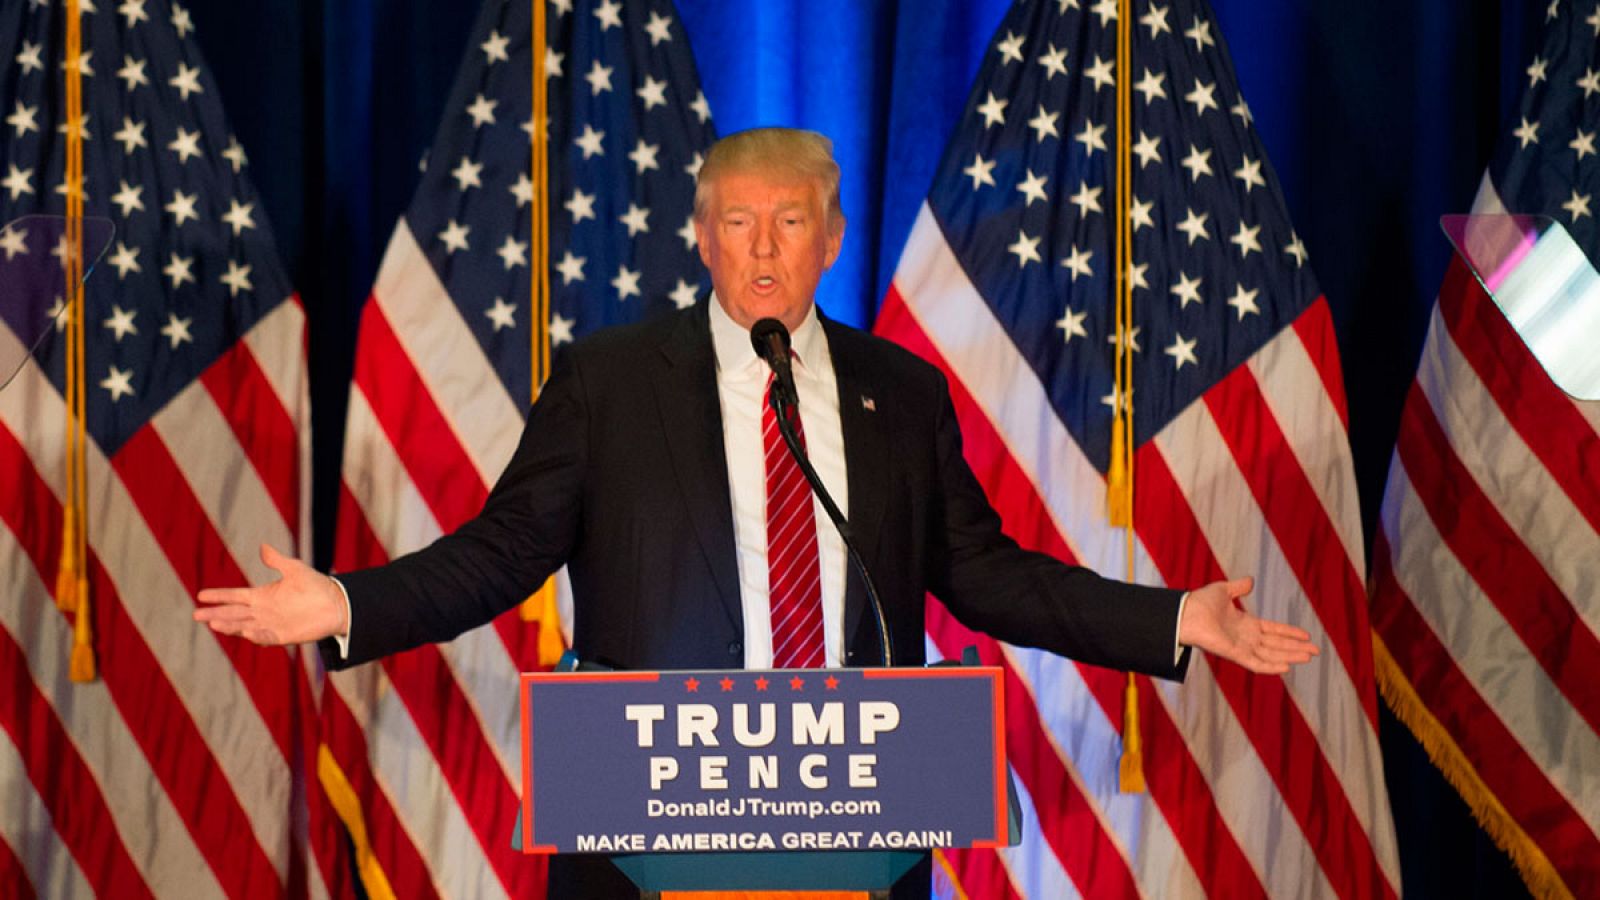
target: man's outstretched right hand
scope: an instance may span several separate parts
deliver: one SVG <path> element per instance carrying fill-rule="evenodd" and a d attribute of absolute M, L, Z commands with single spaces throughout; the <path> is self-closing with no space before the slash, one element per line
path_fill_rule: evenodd
<path fill-rule="evenodd" d="M 203 605 L 193 613 L 194 620 L 205 624 L 217 633 L 241 636 L 260 645 L 282 645 L 314 641 L 333 636 L 347 634 L 349 626 L 347 605 L 339 588 L 330 577 L 293 558 L 280 553 L 267 544 L 261 544 L 260 555 L 263 563 L 280 574 L 280 579 L 270 584 L 241 588 L 208 588 L 199 592 L 198 599 Z"/>

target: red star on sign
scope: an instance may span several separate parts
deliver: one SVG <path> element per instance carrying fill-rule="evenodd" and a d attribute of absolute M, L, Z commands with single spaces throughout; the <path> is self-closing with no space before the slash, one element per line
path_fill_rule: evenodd
<path fill-rule="evenodd" d="M 764 677 L 758 677 L 755 681 L 755 687 L 758 692 L 763 692 L 767 691 L 770 682 Z"/>
<path fill-rule="evenodd" d="M 691 677 L 686 680 L 685 685 L 687 691 L 692 693 L 698 691 L 700 683 L 697 679 Z"/>
<path fill-rule="evenodd" d="M 831 691 L 836 690 L 838 683 L 838 679 L 835 677 L 830 675 L 825 680 L 825 689 Z"/>
<path fill-rule="evenodd" d="M 730 692 L 733 690 L 734 684 L 733 680 L 728 677 L 724 677 L 719 683 L 720 687 L 723 692 Z"/>
<path fill-rule="evenodd" d="M 794 676 L 789 683 L 792 691 L 802 691 L 804 684 L 803 679 L 798 676 Z"/>

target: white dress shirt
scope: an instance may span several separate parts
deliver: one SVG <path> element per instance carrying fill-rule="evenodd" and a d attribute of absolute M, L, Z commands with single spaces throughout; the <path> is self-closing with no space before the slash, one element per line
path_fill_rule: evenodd
<path fill-rule="evenodd" d="M 762 433 L 762 418 L 769 367 L 753 350 L 748 330 L 733 322 L 713 295 L 708 305 L 717 366 L 717 382 L 729 481 L 744 626 L 744 662 L 746 669 L 771 668 L 773 655 L 767 551 L 765 454 Z M 842 512 L 848 517 L 848 490 L 837 384 L 827 341 L 814 306 L 791 336 L 796 387 L 808 458 Z M 826 666 L 839 667 L 844 653 L 844 601 L 847 560 L 843 542 L 819 501 L 813 496 L 819 557 Z"/>

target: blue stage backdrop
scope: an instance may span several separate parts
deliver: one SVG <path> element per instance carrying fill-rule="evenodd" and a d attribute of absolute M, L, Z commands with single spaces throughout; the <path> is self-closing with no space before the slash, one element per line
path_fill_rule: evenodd
<path fill-rule="evenodd" d="M 1450 251 L 1436 224 L 1440 213 L 1465 211 L 1523 84 L 1545 4 L 1530 0 L 1213 0 L 1223 37 L 1338 326 L 1350 404 L 1351 433 L 1368 536 L 1381 495 L 1403 398 L 1413 376 L 1427 317 Z M 461 4 L 409 0 L 285 1 L 268 4 L 190 0 L 198 32 L 311 321 L 317 561 L 330 560 L 345 404 L 357 318 L 394 222 L 415 189 L 421 155 L 431 139 L 476 10 Z M 1000 0 L 888 0 L 823 3 L 800 0 L 680 0 L 678 5 L 720 133 L 775 122 L 818 129 L 832 137 L 845 174 L 843 201 L 850 222 L 845 253 L 823 286 L 821 302 L 830 316 L 869 326 L 987 42 L 1008 5 Z M 1407 895 L 1499 897 L 1523 894 L 1521 882 L 1404 731 L 1386 717 L 1383 738 Z"/>

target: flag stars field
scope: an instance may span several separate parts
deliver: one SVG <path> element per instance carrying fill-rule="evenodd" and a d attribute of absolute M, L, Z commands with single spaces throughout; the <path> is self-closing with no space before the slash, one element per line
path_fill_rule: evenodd
<path fill-rule="evenodd" d="M 1151 4 L 1147 12 L 1139 17 L 1138 22 L 1149 29 L 1151 41 L 1155 39 L 1162 33 L 1171 33 L 1172 30 L 1167 21 L 1169 7 Z"/>
<path fill-rule="evenodd" d="M 180 163 L 186 163 L 202 154 L 199 144 L 201 134 L 198 129 L 192 132 L 178 125 L 174 139 L 167 144 L 167 149 L 176 155 Z"/>
<path fill-rule="evenodd" d="M 133 395 L 134 391 L 131 382 L 133 374 L 132 369 L 122 369 L 113 364 L 109 368 L 108 375 L 99 382 L 99 386 L 107 392 L 111 401 L 115 403 L 124 397 Z"/>
<path fill-rule="evenodd" d="M 135 210 L 143 211 L 145 207 L 142 198 L 143 185 L 130 185 L 126 180 L 122 180 L 119 185 L 119 189 L 111 198 L 112 203 L 120 208 L 122 217 L 126 219 Z"/>
<path fill-rule="evenodd" d="M 134 322 L 137 310 L 133 309 L 125 310 L 117 305 L 113 305 L 111 316 L 102 323 L 104 328 L 111 332 L 114 340 L 119 343 L 129 334 L 137 334 L 138 330 Z"/>
<path fill-rule="evenodd" d="M 1164 85 L 1165 73 L 1157 74 L 1146 68 L 1142 78 L 1135 85 L 1133 90 L 1143 95 L 1144 101 L 1147 105 L 1158 99 L 1166 99 L 1167 95 Z"/>
<path fill-rule="evenodd" d="M 597 58 L 593 62 L 589 72 L 583 77 L 590 85 L 592 95 L 597 97 L 602 93 L 612 91 L 611 78 L 614 68 L 603 66 Z"/>
<path fill-rule="evenodd" d="M 619 301 L 625 300 L 631 296 L 641 296 L 639 283 L 641 275 L 639 271 L 631 269 L 624 265 L 619 268 L 617 276 L 611 280 L 610 284 L 615 290 Z"/>
<path fill-rule="evenodd" d="M 574 188 L 572 195 L 564 205 L 571 215 L 574 224 L 584 220 L 595 218 L 594 205 L 596 198 L 596 194 L 588 194 L 578 188 Z"/>
<path fill-rule="evenodd" d="M 25 105 L 21 100 L 17 100 L 13 112 L 4 120 L 15 129 L 15 137 L 19 138 L 31 131 L 37 132 L 39 128 L 36 118 L 38 107 Z"/>
<path fill-rule="evenodd" d="M 583 158 L 586 160 L 596 156 L 602 156 L 604 152 L 603 146 L 604 132 L 596 130 L 591 124 L 585 122 L 582 134 L 574 140 L 575 145 L 582 151 Z"/>
<path fill-rule="evenodd" d="M 191 193 L 187 194 L 180 190 L 175 189 L 171 200 L 163 206 L 164 210 L 172 216 L 175 226 L 180 227 L 190 220 L 198 221 L 200 217 L 197 208 L 198 193 Z"/>
<path fill-rule="evenodd" d="M 160 334 L 168 339 L 170 343 L 169 349 L 175 350 L 185 343 L 192 343 L 193 339 L 190 329 L 193 323 L 193 317 L 185 317 L 181 318 L 173 312 L 168 312 L 168 322 L 160 329 Z"/>
<path fill-rule="evenodd" d="M 1205 240 L 1210 238 L 1206 225 L 1206 221 L 1209 217 L 1209 213 L 1198 213 L 1191 207 L 1186 210 L 1185 218 L 1176 225 L 1177 230 L 1185 235 L 1190 246 L 1199 240 Z"/>
<path fill-rule="evenodd" d="M 228 288 L 230 297 L 237 297 L 240 292 L 248 292 L 254 288 L 250 278 L 252 266 L 247 264 L 241 264 L 236 260 L 229 260 L 227 270 L 224 274 L 219 277 L 219 281 Z"/>
<path fill-rule="evenodd" d="M 183 256 L 174 251 L 170 255 L 169 260 L 162 270 L 171 283 L 171 287 L 174 291 L 186 283 L 195 283 L 195 278 L 192 272 L 193 256 Z"/>
<path fill-rule="evenodd" d="M 114 139 L 123 144 L 123 154 L 130 155 L 137 149 L 148 147 L 148 143 L 144 133 L 144 123 L 133 121 L 130 117 L 124 116 L 121 128 L 112 135 Z"/>
<path fill-rule="evenodd" d="M 1047 111 L 1044 106 L 1040 105 L 1035 115 L 1029 122 L 1029 127 L 1033 128 L 1036 134 L 1036 140 L 1042 143 L 1046 137 L 1059 137 L 1056 121 L 1060 115 Z"/>
<path fill-rule="evenodd" d="M 671 33 L 670 29 L 672 20 L 656 11 L 652 10 L 644 29 L 650 38 L 652 47 L 671 41 Z"/>
<path fill-rule="evenodd" d="M 587 261 L 585 257 L 577 256 L 568 249 L 556 266 L 564 285 L 569 285 L 575 282 L 580 282 L 584 280 L 584 266 Z"/>
<path fill-rule="evenodd" d="M 1174 358 L 1174 370 L 1181 370 L 1185 364 L 1193 364 L 1198 366 L 1198 360 L 1195 354 L 1197 339 L 1185 339 L 1181 333 L 1175 335 L 1174 343 L 1163 350 L 1165 354 Z"/>
<path fill-rule="evenodd" d="M 494 331 L 498 332 L 504 328 L 515 328 L 514 315 L 517 305 L 506 302 L 503 297 L 496 297 L 494 303 L 484 314 L 491 321 Z"/>
<path fill-rule="evenodd" d="M 130 271 L 136 273 L 143 272 L 137 260 L 138 252 L 137 247 L 130 247 L 118 240 L 115 250 L 108 258 L 108 263 L 116 269 L 119 280 L 124 279 Z"/>
<path fill-rule="evenodd" d="M 241 235 L 244 230 L 256 228 L 253 217 L 254 203 L 241 203 L 235 198 L 230 198 L 229 211 L 222 216 L 222 221 L 229 225 L 235 237 Z"/>
<path fill-rule="evenodd" d="M 1031 206 L 1035 201 L 1046 202 L 1048 198 L 1044 188 L 1047 181 L 1047 176 L 1037 175 L 1030 169 L 1025 172 L 1025 179 L 1015 188 L 1025 196 L 1024 208 Z"/>
<path fill-rule="evenodd" d="M 985 161 L 981 154 L 974 154 L 974 162 L 962 171 L 972 180 L 972 187 L 974 191 L 983 186 L 997 186 L 992 173 L 996 165 L 995 161 Z"/>
<path fill-rule="evenodd" d="M 553 346 L 559 346 L 571 343 L 574 339 L 574 329 L 576 322 L 555 312 L 550 319 L 549 328 L 550 339 Z"/>
<path fill-rule="evenodd" d="M 1197 183 L 1202 175 L 1211 176 L 1213 172 L 1210 164 L 1211 150 L 1202 151 L 1195 145 L 1191 144 L 1189 154 L 1181 161 L 1181 165 L 1190 171 L 1191 181 Z"/>
<path fill-rule="evenodd" d="M 485 54 L 486 64 L 492 64 L 498 62 L 508 62 L 510 57 L 508 53 L 509 39 L 500 34 L 498 30 L 493 30 L 479 46 L 480 50 Z"/>
<path fill-rule="evenodd" d="M 439 238 L 444 244 L 448 252 L 465 251 L 469 249 L 468 233 L 471 226 L 462 225 L 452 218 L 444 230 L 439 234 Z"/>
<path fill-rule="evenodd" d="M 28 253 L 26 242 L 27 229 L 13 226 L 0 229 L 0 251 L 4 251 L 6 262 L 19 255 L 24 255 Z"/>
<path fill-rule="evenodd" d="M 482 186 L 480 174 L 483 167 L 481 163 L 474 162 L 470 157 L 463 156 L 458 164 L 451 174 L 456 181 L 460 191 L 464 192 L 470 188 Z"/>
<path fill-rule="evenodd" d="M 192 94 L 202 93 L 204 89 L 199 81 L 200 70 L 196 67 L 190 67 L 179 61 L 177 74 L 168 80 L 168 84 L 180 93 L 182 100 L 188 101 Z"/>
<path fill-rule="evenodd" d="M 14 164 L 8 164 L 8 169 L 6 177 L 0 180 L 0 185 L 10 194 L 9 199 L 15 201 L 25 194 L 33 194 L 34 190 L 31 183 L 32 168 L 23 169 Z"/>
<path fill-rule="evenodd" d="M 130 55 L 125 55 L 122 67 L 116 72 L 116 77 L 124 82 L 124 89 L 131 93 L 136 87 L 148 86 L 150 82 L 145 70 L 146 64 L 145 59 L 136 59 Z"/>

